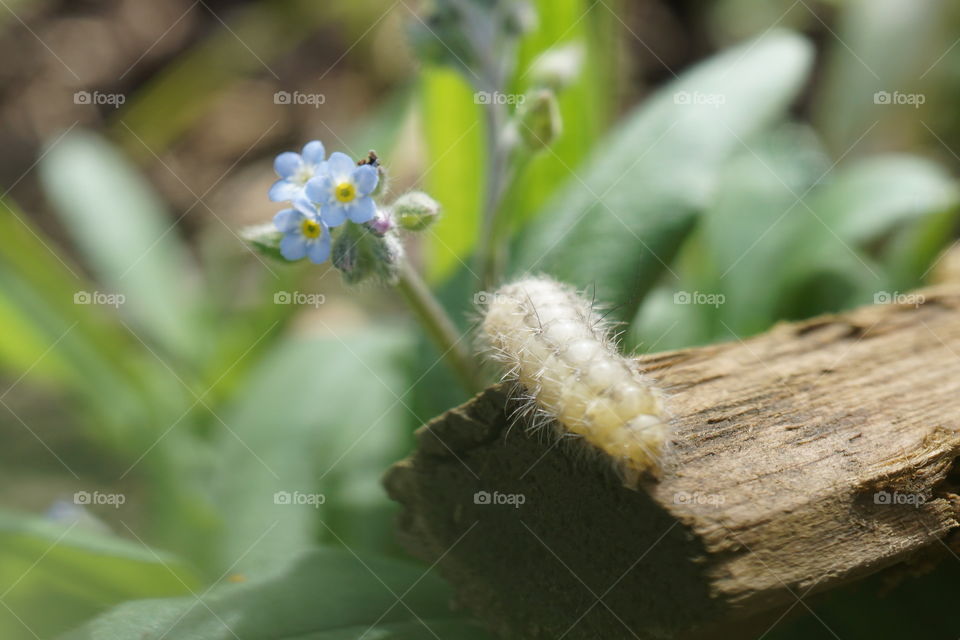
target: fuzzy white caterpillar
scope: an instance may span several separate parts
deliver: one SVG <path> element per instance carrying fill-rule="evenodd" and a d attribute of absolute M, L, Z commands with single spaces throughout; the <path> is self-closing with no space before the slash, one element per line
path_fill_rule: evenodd
<path fill-rule="evenodd" d="M 590 303 L 579 296 L 572 288 L 545 277 L 532 277 L 502 287 L 489 301 L 483 327 L 496 359 L 504 363 L 508 374 L 523 386 L 541 413 L 556 420 L 567 432 L 578 435 L 613 459 L 627 484 L 633 485 L 641 475 L 657 473 L 667 438 L 667 423 L 661 395 L 641 372 L 634 361 L 619 354 L 609 329 Z"/>

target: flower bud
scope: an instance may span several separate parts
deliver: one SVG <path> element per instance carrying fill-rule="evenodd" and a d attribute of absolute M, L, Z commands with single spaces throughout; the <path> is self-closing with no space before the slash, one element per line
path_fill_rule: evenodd
<path fill-rule="evenodd" d="M 571 85 L 578 77 L 582 68 L 585 54 L 584 49 L 581 43 L 577 42 L 549 49 L 536 59 L 531 66 L 529 74 L 535 85 L 544 87 L 559 91 Z"/>
<path fill-rule="evenodd" d="M 375 233 L 380 236 L 383 236 L 395 228 L 395 224 L 392 216 L 380 209 L 371 221 L 366 223 L 369 228 Z"/>
<path fill-rule="evenodd" d="M 395 219 L 398 225 L 405 230 L 416 232 L 425 230 L 439 218 L 440 206 L 435 200 L 425 193 L 414 190 L 403 195 L 395 201 L 392 208 Z"/>
<path fill-rule="evenodd" d="M 543 149 L 549 146 L 559 137 L 562 127 L 562 121 L 558 104 L 555 93 L 549 89 L 542 89 L 535 92 L 524 104 L 518 115 L 519 127 L 519 134 L 528 148 L 535 151 Z"/>
<path fill-rule="evenodd" d="M 332 263 L 340 271 L 344 282 L 350 286 L 372 279 L 382 285 L 394 285 L 399 277 L 399 269 L 403 255 L 402 246 L 394 232 L 379 235 L 367 226 L 348 222 L 340 227 L 332 248 Z"/>

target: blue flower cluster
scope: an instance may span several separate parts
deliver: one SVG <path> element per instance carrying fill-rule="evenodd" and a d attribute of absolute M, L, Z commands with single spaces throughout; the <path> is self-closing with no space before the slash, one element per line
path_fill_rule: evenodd
<path fill-rule="evenodd" d="M 277 156 L 273 165 L 280 178 L 269 190 L 269 199 L 276 202 L 290 201 L 292 207 L 278 212 L 273 221 L 276 228 L 284 234 L 280 246 L 281 256 L 292 261 L 308 257 L 311 262 L 319 264 L 329 259 L 331 250 L 330 230 L 348 221 L 359 224 L 370 222 L 376 216 L 376 206 L 371 196 L 379 181 L 377 168 L 368 164 L 358 165 L 346 154 L 334 151 L 327 160 L 324 145 L 319 141 L 311 141 L 304 146 L 301 153 L 285 152 Z"/>

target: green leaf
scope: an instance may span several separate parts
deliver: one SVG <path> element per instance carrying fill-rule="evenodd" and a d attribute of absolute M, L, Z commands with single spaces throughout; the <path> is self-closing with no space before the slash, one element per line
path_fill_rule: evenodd
<path fill-rule="evenodd" d="M 688 305 L 677 304 L 677 291 L 672 287 L 661 285 L 651 291 L 630 327 L 624 341 L 635 349 L 646 353 L 684 348 L 699 345 L 711 341 L 714 329 L 711 325 L 712 315 L 704 312 L 702 307 L 693 308 Z"/>
<path fill-rule="evenodd" d="M 218 572 L 235 563 L 239 569 L 270 565 L 333 534 L 317 521 L 333 509 L 342 517 L 334 530 L 349 544 L 356 544 L 351 532 L 359 532 L 381 545 L 388 534 L 388 522 L 373 537 L 369 517 L 378 517 L 387 501 L 378 479 L 386 467 L 401 455 L 410 421 L 399 398 L 409 384 L 399 355 L 409 353 L 411 346 L 408 332 L 379 328 L 375 331 L 352 332 L 339 336 L 309 339 L 295 338 L 282 341 L 258 365 L 230 405 L 217 411 L 224 423 L 215 420 L 217 463 L 207 494 L 223 516 L 223 527 L 211 569 Z M 275 499 L 278 494 L 322 495 L 323 504 L 311 504 L 306 498 L 288 503 Z"/>
<path fill-rule="evenodd" d="M 930 259 L 946 241 L 951 209 L 957 205 L 957 188 L 952 178 L 935 164 L 920 158 L 902 155 L 878 156 L 830 171 L 829 163 L 811 133 L 787 129 L 750 143 L 750 151 L 732 158 L 724 171 L 716 202 L 704 217 L 704 246 L 688 251 L 707 263 L 693 282 L 685 281 L 681 289 L 724 294 L 726 301 L 714 314 L 711 309 L 688 307 L 687 311 L 716 316 L 712 339 L 753 334 L 766 329 L 784 313 L 797 318 L 869 302 L 877 292 L 915 285 Z M 866 250 L 896 229 L 904 229 L 888 252 L 888 269 L 874 262 Z M 915 221 L 948 212 L 928 224 Z"/>
<path fill-rule="evenodd" d="M 908 226 L 895 234 L 888 246 L 884 249 L 882 260 L 889 274 L 892 288 L 898 291 L 905 291 L 921 286 L 936 266 L 941 251 L 954 241 L 954 234 L 956 226 L 956 209 L 952 208 L 942 213 L 935 213 Z"/>
<path fill-rule="evenodd" d="M 7 337 L 0 349 L 1 366 L 11 368 L 14 379 L 24 376 L 19 385 L 56 380 L 64 385 L 65 391 L 82 393 L 86 402 L 83 407 L 97 414 L 89 423 L 102 444 L 122 446 L 131 442 L 121 434 L 130 435 L 151 416 L 153 408 L 144 393 L 143 378 L 134 361 L 140 349 L 136 341 L 116 319 L 113 307 L 96 304 L 78 304 L 76 296 L 97 289 L 78 274 L 79 269 L 60 256 L 52 240 L 45 237 L 13 203 L 4 200 L 0 204 L 0 234 L 5 240 L 0 246 L 0 309 Z"/>
<path fill-rule="evenodd" d="M 353 640 L 360 637 L 382 640 L 426 640 L 438 637 L 478 640 L 490 637 L 468 621 L 456 619 L 448 610 L 449 592 L 437 578 L 420 567 L 375 556 L 358 557 L 348 551 L 320 548 L 300 555 L 281 568 L 246 574 L 244 583 L 219 585 L 200 595 L 200 602 L 194 597 L 126 603 L 65 636 L 62 640 L 159 640 L 163 638 L 187 638 L 202 640 Z"/>
<path fill-rule="evenodd" d="M 41 181 L 65 229 L 80 247 L 86 260 L 108 292 L 126 296 L 122 306 L 150 336 L 174 353 L 187 356 L 197 336 L 191 333 L 191 321 L 195 310 L 196 296 L 187 251 L 177 239 L 173 220 L 144 178 L 132 170 L 127 160 L 102 139 L 90 133 L 72 132 L 52 147 L 39 163 Z"/>
<path fill-rule="evenodd" d="M 453 69 L 437 68 L 424 70 L 422 81 L 422 127 L 428 150 L 428 167 L 424 177 L 424 190 L 440 203 L 444 212 L 440 221 L 425 234 L 428 276 L 435 281 L 449 275 L 453 269 L 469 258 L 477 237 L 484 180 L 485 151 L 480 107 L 475 103 L 474 89 Z"/>
<path fill-rule="evenodd" d="M 603 142 L 594 156 L 552 200 L 524 234 L 515 255 L 514 272 L 543 271 L 579 286 L 596 285 L 598 298 L 616 305 L 619 319 L 632 319 L 642 298 L 671 261 L 716 188 L 719 171 L 730 154 L 744 146 L 743 140 L 779 117 L 803 85 L 811 60 L 811 48 L 805 40 L 790 33 L 772 32 L 757 40 L 741 45 L 701 64 L 653 95 Z"/>
<path fill-rule="evenodd" d="M 28 369 L 43 378 L 51 368 L 58 371 L 57 380 L 67 380 L 70 372 L 63 366 L 71 360 L 64 356 L 71 354 L 70 348 L 50 350 L 50 345 L 57 340 L 82 335 L 98 347 L 98 355 L 108 359 L 125 345 L 116 332 L 102 329 L 105 313 L 100 305 L 76 305 L 73 297 L 80 291 L 92 289 L 88 283 L 80 278 L 77 267 L 66 262 L 53 242 L 31 223 L 30 218 L 7 199 L 0 202 L 0 234 L 5 240 L 0 246 L 0 262 L 5 273 L 0 278 L 10 284 L 0 289 L 0 313 L 9 338 L 0 345 L 0 366 L 9 367 L 16 377 Z M 13 281 L 23 284 L 21 289 Z M 84 368 L 76 365 L 76 372 Z M 75 329 L 67 331 L 76 322 Z M 22 290 L 26 295 L 17 295 Z"/>
<path fill-rule="evenodd" d="M 947 241 L 953 212 L 958 202 L 958 190 L 955 182 L 943 169 L 921 158 L 899 155 L 885 155 L 858 161 L 838 170 L 833 178 L 819 185 L 809 194 L 804 212 L 809 221 L 793 235 L 793 240 L 779 260 L 788 263 L 789 279 L 781 286 L 781 303 L 792 317 L 800 317 L 872 302 L 876 293 L 895 291 L 898 286 L 915 286 L 930 260 Z M 881 253 L 887 266 L 875 262 L 867 249 L 892 234 L 895 241 Z"/>
<path fill-rule="evenodd" d="M 194 573 L 179 560 L 167 554 L 153 551 L 138 543 L 88 532 L 75 525 L 68 525 L 0 510 L 0 588 L 3 592 L 5 608 L 0 608 L 0 636 L 10 639 L 17 638 L 51 637 L 120 602 L 131 599 L 182 595 L 199 586 Z"/>
<path fill-rule="evenodd" d="M 944 168 L 928 160 L 915 156 L 892 154 L 872 157 L 840 169 L 811 199 L 810 205 L 843 241 L 861 245 L 876 240 L 897 226 L 911 220 L 956 207 L 960 196 L 955 180 Z"/>
<path fill-rule="evenodd" d="M 692 304 L 684 306 L 685 312 L 712 315 L 711 338 L 729 338 L 731 332 L 738 336 L 752 335 L 766 329 L 775 321 L 780 297 L 791 268 L 805 268 L 807 261 L 803 259 L 798 266 L 784 257 L 796 253 L 809 253 L 813 248 L 799 243 L 797 239 L 823 228 L 806 207 L 802 198 L 816 181 L 829 169 L 830 163 L 812 130 L 798 125 L 788 125 L 749 140 L 749 147 L 731 158 L 723 169 L 715 201 L 703 216 L 703 244 L 684 252 L 693 260 L 700 259 L 703 263 L 696 278 L 681 285 L 681 289 L 691 292 L 723 295 L 723 303 L 715 308 L 708 305 Z"/>

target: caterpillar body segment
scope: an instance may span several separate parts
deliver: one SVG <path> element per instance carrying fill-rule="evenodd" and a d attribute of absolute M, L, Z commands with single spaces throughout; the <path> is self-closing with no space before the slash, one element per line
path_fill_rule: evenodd
<path fill-rule="evenodd" d="M 579 436 L 612 459 L 628 484 L 635 484 L 641 475 L 657 475 L 666 444 L 668 425 L 661 395 L 633 361 L 618 353 L 608 326 L 593 308 L 592 304 L 578 295 L 572 288 L 545 277 L 533 277 L 504 286 L 490 298 L 483 324 L 484 332 L 495 358 L 505 365 L 508 377 L 515 379 L 526 390 L 532 409 L 568 433 Z"/>

